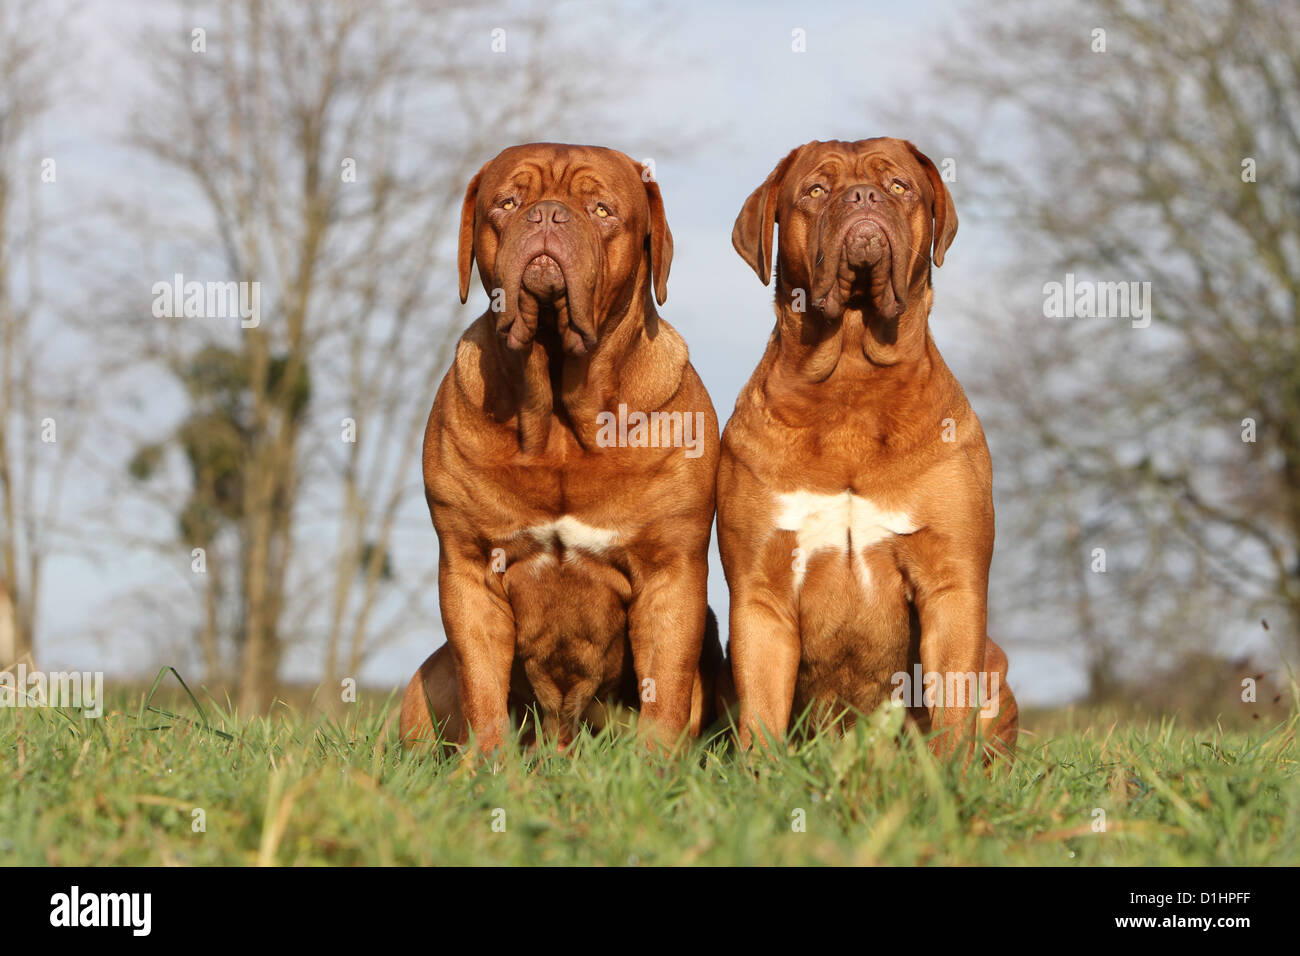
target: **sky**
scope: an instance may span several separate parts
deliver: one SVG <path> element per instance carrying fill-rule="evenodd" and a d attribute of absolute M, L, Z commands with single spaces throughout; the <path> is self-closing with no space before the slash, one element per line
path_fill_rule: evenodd
<path fill-rule="evenodd" d="M 614 51 L 644 42 L 666 52 L 661 63 L 624 80 L 638 94 L 621 109 L 616 135 L 607 139 L 595 122 L 588 141 L 621 149 L 638 159 L 653 157 L 676 246 L 664 315 L 682 334 L 723 422 L 762 353 L 773 324 L 772 296 L 730 246 L 731 227 L 746 197 L 790 149 L 809 140 L 893 135 L 909 139 L 938 161 L 947 146 L 926 129 L 884 126 L 882 103 L 895 116 L 924 85 L 936 31 L 978 7 L 942 0 L 932 3 L 748 3 L 627 5 L 626 34 L 608 42 Z M 156 171 L 121 145 L 132 91 L 147 72 L 131 48 L 136 32 L 161 16 L 163 24 L 178 21 L 177 7 L 163 2 L 86 3 L 74 22 L 78 46 L 64 68 L 65 92 L 42 129 L 65 184 L 49 208 L 58 216 L 75 217 L 106 192 L 153 190 Z M 47 565 L 41 608 L 42 666 L 138 674 L 167 662 L 146 637 L 112 630 L 113 608 L 126 589 L 144 587 L 162 572 L 157 559 L 110 540 L 55 556 Z M 979 353 L 945 304 L 979 292 L 981 278 L 1007 244 L 995 226 L 966 216 L 943 270 L 936 270 L 936 304 L 930 328 L 959 381 Z M 1011 641 L 1011 680 L 1025 704 L 1057 703 L 1082 689 L 1082 678 L 1066 654 L 1018 647 Z M 377 684 L 401 684 L 442 636 L 432 593 L 429 625 L 386 648 L 368 664 L 361 680 Z M 480 26 L 448 42 L 488 45 L 491 26 L 511 23 L 509 13 L 484 5 Z M 725 629 L 727 595 L 714 544 L 709 598 Z M 406 540 L 435 560 L 436 540 L 426 518 L 402 530 Z M 144 419 L 162 421 L 179 412 L 179 394 L 162 391 Z M 283 678 L 312 677 L 313 651 L 291 654 Z M 694 138 L 690 150 L 661 150 L 661 130 L 684 130 Z M 581 38 L 586 3 L 557 6 Z M 459 312 L 466 326 L 483 310 L 481 291 Z M 806 53 L 792 50 L 794 30 L 805 30 Z M 455 276 L 433 285 L 454 297 Z M 624 61 L 612 54 L 605 67 L 617 75 Z M 962 203 L 960 182 L 952 187 L 960 216 Z M 998 554 L 1016 543 L 999 536 Z M 650 23 L 654 36 L 638 35 Z"/>

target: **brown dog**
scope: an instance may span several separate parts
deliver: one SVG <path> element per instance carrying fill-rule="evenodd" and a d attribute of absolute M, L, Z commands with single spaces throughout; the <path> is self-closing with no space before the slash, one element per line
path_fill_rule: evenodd
<path fill-rule="evenodd" d="M 447 645 L 428 659 L 407 687 L 401 714 L 402 740 L 433 740 L 430 706 L 443 733 L 463 742 L 471 732 L 482 750 L 500 745 L 513 706 L 537 705 L 546 733 L 565 744 L 584 718 L 599 724 L 604 704 L 640 706 L 642 728 L 667 743 L 707 722 L 721 652 L 713 626 L 706 647 L 706 575 L 718 450 L 716 414 L 678 333 L 655 312 L 664 301 L 673 247 L 658 186 L 625 154 L 597 147 L 535 144 L 510 148 L 485 165 L 469 184 L 463 206 L 459 245 L 460 296 L 467 300 L 474 259 L 493 304 L 465 333 L 430 414 L 423 455 L 426 495 L 440 543 L 439 593 Z"/>
<path fill-rule="evenodd" d="M 731 594 L 730 651 L 739 699 L 742 747 L 760 731 L 784 736 L 792 715 L 810 706 L 821 720 L 845 706 L 866 714 L 892 698 L 906 704 L 923 729 L 945 730 L 931 741 L 936 752 L 971 751 L 973 728 L 1011 750 L 1017 734 L 1017 706 L 1005 682 L 1007 657 L 986 635 L 987 578 L 994 537 L 991 464 L 981 425 L 930 337 L 931 264 L 940 265 L 958 227 L 952 200 L 935 165 L 907 141 L 880 138 L 854 142 L 813 142 L 792 151 L 748 199 L 735 224 L 732 244 L 766 284 L 771 274 L 774 230 L 778 222 L 775 331 L 724 432 L 718 483 L 719 545 Z"/>

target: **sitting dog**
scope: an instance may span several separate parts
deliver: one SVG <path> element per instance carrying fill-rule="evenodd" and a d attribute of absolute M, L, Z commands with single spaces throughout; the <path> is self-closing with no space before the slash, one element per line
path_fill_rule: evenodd
<path fill-rule="evenodd" d="M 931 265 L 940 266 L 958 228 L 952 199 L 934 163 L 907 141 L 878 138 L 854 142 L 813 142 L 791 151 L 746 201 L 733 230 L 733 246 L 766 285 L 771 276 L 776 226 L 776 326 L 758 368 L 744 387 L 723 436 L 718 479 L 718 539 L 731 597 L 729 650 L 740 707 L 740 743 L 747 748 L 760 731 L 782 737 L 793 714 L 810 707 L 820 719 L 847 708 L 866 714 L 892 698 L 906 705 L 937 753 L 973 753 L 977 736 L 997 751 L 1014 749 L 1019 712 L 1006 680 L 1007 658 L 986 633 L 987 580 L 994 538 L 991 462 L 980 424 L 930 336 Z"/>
<path fill-rule="evenodd" d="M 463 336 L 429 417 L 422 458 L 426 495 L 440 544 L 439 597 L 447 644 L 426 660 L 406 689 L 400 716 L 403 741 L 434 740 L 434 722 L 445 737 L 490 750 L 501 744 L 511 709 L 537 708 L 545 734 L 566 745 L 584 719 L 600 725 L 610 704 L 640 708 L 639 727 L 658 743 L 671 743 L 709 723 L 721 650 L 706 602 L 707 553 L 713 516 L 718 444 L 717 416 L 679 334 L 655 311 L 665 300 L 673 246 L 658 185 L 624 154 L 598 147 L 534 144 L 509 148 L 485 165 L 468 185 L 462 211 L 458 260 L 461 301 L 467 301 L 474 260 L 492 303 Z"/>

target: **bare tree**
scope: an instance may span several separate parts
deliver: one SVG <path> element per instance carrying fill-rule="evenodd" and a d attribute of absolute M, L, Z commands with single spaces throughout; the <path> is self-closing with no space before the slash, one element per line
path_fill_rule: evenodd
<path fill-rule="evenodd" d="M 41 265 L 48 224 L 39 200 L 41 187 L 57 183 L 57 166 L 52 157 L 42 158 L 35 147 L 41 119 L 50 106 L 60 54 L 57 36 L 48 17 L 31 7 L 0 5 L 0 669 L 34 655 L 37 600 L 58 493 L 56 445 L 59 425 L 49 379 L 39 372 L 45 344 L 39 321 L 50 322 L 51 304 L 46 300 Z"/>
<path fill-rule="evenodd" d="M 986 12 L 985 29 L 947 37 L 936 74 L 947 119 L 920 119 L 963 163 L 958 181 L 965 219 L 999 227 L 1013 249 L 1012 263 L 987 285 L 999 294 L 969 310 L 986 374 L 973 388 L 993 442 L 998 471 L 1002 554 L 1021 552 L 1015 586 L 1019 627 L 1082 648 L 1094 696 L 1106 697 L 1135 653 L 1146 660 L 1168 648 L 1212 643 L 1221 628 L 1252 610 L 1279 609 L 1290 618 L 1289 647 L 1300 648 L 1294 625 L 1300 622 L 1300 142 L 1300 8 L 1261 0 L 1101 0 L 1065 7 L 1033 0 L 1001 0 Z M 1104 296 L 1149 292 L 1150 320 L 1102 306 L 1098 317 L 1047 318 L 1044 310 L 1050 283 L 1123 283 L 1125 287 L 1093 286 Z"/>

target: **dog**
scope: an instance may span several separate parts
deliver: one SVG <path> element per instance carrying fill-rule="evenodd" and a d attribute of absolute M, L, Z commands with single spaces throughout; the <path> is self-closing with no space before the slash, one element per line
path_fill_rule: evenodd
<path fill-rule="evenodd" d="M 1006 680 L 1007 658 L 986 633 L 987 582 L 994 537 L 991 460 L 980 423 L 930 336 L 931 264 L 940 267 L 958 229 L 953 200 L 935 164 L 908 141 L 877 137 L 855 142 L 812 142 L 791 151 L 745 202 L 733 229 L 733 247 L 767 285 L 776 261 L 776 324 L 763 358 L 740 395 L 723 435 L 717 487 L 719 547 L 731 595 L 729 652 L 739 703 L 739 743 L 746 749 L 763 734 L 784 737 L 793 715 L 810 709 L 819 727 L 839 713 L 868 713 L 891 700 L 904 705 L 937 754 L 973 753 L 976 738 L 987 739 L 986 754 L 1014 751 L 1019 712 Z"/>
<path fill-rule="evenodd" d="M 713 517 L 718 445 L 718 418 L 681 337 L 655 310 L 664 303 L 674 247 L 657 182 L 626 155 L 606 148 L 542 143 L 509 148 L 487 163 L 468 184 L 461 215 L 458 258 L 460 301 L 468 297 L 474 261 L 492 303 L 463 336 L 430 413 L 422 456 L 426 496 L 440 545 L 439 598 L 447 644 L 426 660 L 405 689 L 399 734 L 407 744 L 442 737 L 490 751 L 500 746 L 514 712 L 535 707 L 544 735 L 566 747 L 583 722 L 601 727 L 613 706 L 639 708 L 638 728 L 651 743 L 669 745 L 709 724 L 722 651 L 706 600 L 707 554 Z"/>

